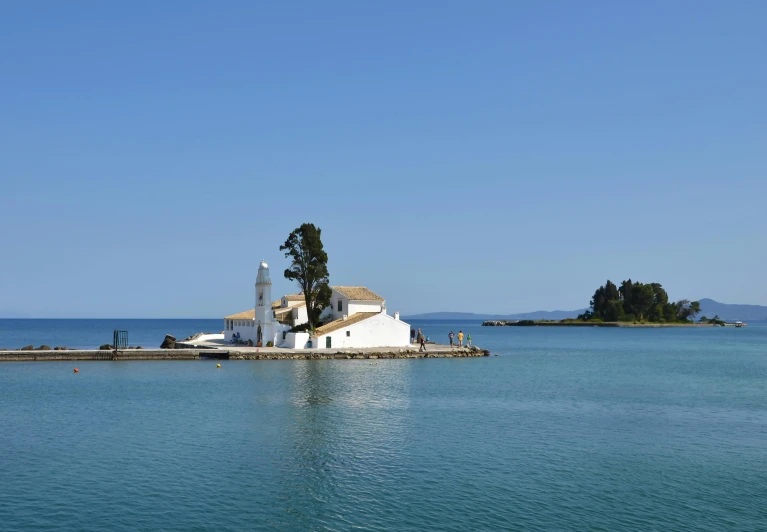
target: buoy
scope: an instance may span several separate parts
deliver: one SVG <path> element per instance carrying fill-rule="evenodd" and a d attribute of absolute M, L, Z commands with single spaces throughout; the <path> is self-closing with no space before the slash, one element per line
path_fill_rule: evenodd
<path fill-rule="evenodd" d="M 79 369 L 78 368 L 74 368 L 74 373 L 78 373 L 79 371 Z"/>
<path fill-rule="evenodd" d="M 221 365 L 219 362 L 216 367 L 219 368 L 221 367 Z"/>

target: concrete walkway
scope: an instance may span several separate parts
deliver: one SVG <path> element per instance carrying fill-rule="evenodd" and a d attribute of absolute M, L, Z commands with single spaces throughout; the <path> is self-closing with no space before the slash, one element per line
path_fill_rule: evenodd
<path fill-rule="evenodd" d="M 329 353 L 374 354 L 382 352 L 400 352 L 405 353 L 419 350 L 419 344 L 413 344 L 409 346 L 353 348 L 325 348 L 295 349 L 275 347 L 254 347 L 232 344 L 223 340 L 222 335 L 206 335 L 189 342 L 176 342 L 177 347 L 182 348 L 186 347 L 202 349 L 209 348 L 225 350 L 234 353 L 246 354 L 281 355 L 317 353 Z M 452 348 L 448 345 L 434 344 L 426 344 L 427 353 L 444 354 L 463 351 L 457 347 Z"/>

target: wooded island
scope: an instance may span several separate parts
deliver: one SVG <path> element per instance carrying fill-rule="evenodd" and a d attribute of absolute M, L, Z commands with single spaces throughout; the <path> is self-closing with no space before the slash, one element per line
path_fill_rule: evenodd
<path fill-rule="evenodd" d="M 652 283 L 646 284 L 630 280 L 623 280 L 619 288 L 609 280 L 596 290 L 590 302 L 590 309 L 578 316 L 577 321 L 602 322 L 691 323 L 700 311 L 700 302 L 683 299 L 676 302 L 671 302 L 667 293 L 660 283 Z"/>
<path fill-rule="evenodd" d="M 504 325 L 515 326 L 551 325 L 568 326 L 589 326 L 628 327 L 632 326 L 661 327 L 684 326 L 725 325 L 718 315 L 710 319 L 703 315 L 696 324 L 694 320 L 701 310 L 700 302 L 684 299 L 674 302 L 669 300 L 669 296 L 660 283 L 651 283 L 647 284 L 627 279 L 617 286 L 609 280 L 597 289 L 590 301 L 590 308 L 574 319 L 552 320 L 488 320 L 482 323 L 487 326 L 500 326 Z"/>

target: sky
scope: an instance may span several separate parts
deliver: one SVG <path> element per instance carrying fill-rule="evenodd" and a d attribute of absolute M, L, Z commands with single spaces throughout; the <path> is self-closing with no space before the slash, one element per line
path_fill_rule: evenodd
<path fill-rule="evenodd" d="M 727 303 L 767 304 L 767 218 L 764 207 L 767 196 L 767 3 L 759 1 L 569 2 L 450 1 L 324 2 L 73 2 L 5 1 L 0 8 L 0 316 L 53 317 L 217 318 L 252 307 L 258 262 L 271 264 L 274 298 L 298 290 L 280 274 L 289 264 L 279 248 L 292 230 L 307 221 L 321 227 L 332 285 L 365 285 L 386 298 L 388 309 L 404 315 L 435 311 L 502 313 L 583 308 L 605 279 L 662 283 L 672 299 L 709 297 Z"/>

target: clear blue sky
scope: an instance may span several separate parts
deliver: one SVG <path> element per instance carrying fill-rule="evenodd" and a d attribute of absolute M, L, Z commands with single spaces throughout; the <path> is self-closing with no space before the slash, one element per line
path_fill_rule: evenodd
<path fill-rule="evenodd" d="M 0 2 L 0 313 L 37 317 L 219 317 L 251 307 L 257 264 L 263 257 L 273 266 L 274 296 L 296 291 L 279 273 L 288 265 L 278 248 L 291 230 L 307 220 L 322 227 L 333 284 L 364 284 L 387 297 L 389 309 L 409 314 L 430 311 L 514 312 L 585 307 L 594 289 L 608 278 L 662 282 L 673 299 L 710 297 L 724 302 L 767 304 L 764 274 L 767 261 L 767 39 L 765 2 L 441 2 L 7 2 Z"/>

